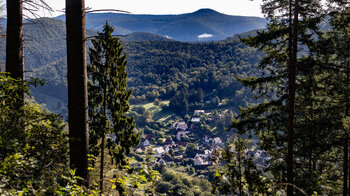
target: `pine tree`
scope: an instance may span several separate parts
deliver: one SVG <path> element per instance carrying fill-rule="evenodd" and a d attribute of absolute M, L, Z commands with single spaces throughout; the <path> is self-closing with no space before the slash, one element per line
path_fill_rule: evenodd
<path fill-rule="evenodd" d="M 89 181 L 88 162 L 88 151 L 89 147 L 88 138 L 88 111 L 87 88 L 86 52 L 85 18 L 85 0 L 66 0 L 66 20 L 67 42 L 67 55 L 68 77 L 68 117 L 69 131 L 70 161 L 70 165 L 72 169 L 76 168 L 76 175 L 82 177 L 85 181 L 81 183 L 88 185 Z"/>
<path fill-rule="evenodd" d="M 349 149 L 349 131 L 346 127 L 346 122 L 349 116 L 349 110 L 350 102 L 349 98 L 350 94 L 350 59 L 348 55 L 350 38 L 349 23 L 349 10 L 350 2 L 346 0 L 335 0 L 330 2 L 329 10 L 330 22 L 332 29 L 324 34 L 317 47 L 316 51 L 321 65 L 320 72 L 322 72 L 322 85 L 329 87 L 324 90 L 326 99 L 327 111 L 333 111 L 333 115 L 331 115 L 328 122 L 332 122 L 334 130 L 339 130 L 337 136 L 331 139 L 334 143 L 333 148 L 340 149 L 342 150 L 343 158 L 343 169 L 342 173 L 343 187 L 343 195 L 348 195 L 349 179 L 349 165 L 349 155 L 348 157 Z"/>
<path fill-rule="evenodd" d="M 267 151 L 272 159 L 269 165 L 270 172 L 273 177 L 273 181 L 277 184 L 286 184 L 288 187 L 288 195 L 292 195 L 293 191 L 292 187 L 298 187 L 312 194 L 313 184 L 309 188 L 302 182 L 306 179 L 306 175 L 299 175 L 304 172 L 297 162 L 310 160 L 302 154 L 303 150 L 299 147 L 306 142 L 304 138 L 307 132 L 301 129 L 302 124 L 308 121 L 299 121 L 305 117 L 298 112 L 304 109 L 305 105 L 298 103 L 305 96 L 299 93 L 306 87 L 300 84 L 311 69 L 307 69 L 309 58 L 301 58 L 301 54 L 308 54 L 309 46 L 314 43 L 314 39 L 318 34 L 318 24 L 322 21 L 323 17 L 320 2 L 312 0 L 302 1 L 272 1 L 266 1 L 262 7 L 264 12 L 269 20 L 267 31 L 259 31 L 256 36 L 243 40 L 249 45 L 258 48 L 266 54 L 258 67 L 259 73 L 253 77 L 239 79 L 243 84 L 253 89 L 258 102 L 257 104 L 242 108 L 237 122 L 235 120 L 232 126 L 240 130 L 249 130 L 253 131 L 259 136 L 260 140 L 259 144 L 261 148 Z M 297 81 L 295 85 L 288 84 L 288 81 L 292 82 Z M 289 68 L 290 64 L 294 64 L 294 70 Z M 289 113 L 295 107 L 295 114 Z M 295 80 L 291 75 L 289 74 L 295 74 Z M 287 165 L 283 160 L 287 160 Z M 300 45 L 304 46 L 298 49 Z M 295 92 L 295 98 L 292 97 Z M 291 103 L 289 107 L 287 103 Z"/>
<path fill-rule="evenodd" d="M 119 38 L 112 36 L 114 29 L 106 22 L 102 33 L 98 33 L 96 39 L 92 40 L 93 47 L 89 51 L 90 63 L 88 66 L 88 72 L 90 80 L 88 84 L 89 100 L 90 134 L 90 152 L 97 156 L 99 152 L 101 157 L 100 166 L 100 188 L 103 193 L 104 158 L 104 152 L 106 147 L 117 166 L 121 166 L 126 164 L 126 160 L 125 156 L 130 153 L 130 148 L 136 146 L 139 142 L 139 134 L 134 130 L 135 126 L 133 123 L 134 119 L 124 114 L 129 111 L 130 105 L 128 101 L 132 93 L 132 90 L 126 90 L 127 82 L 126 59 L 126 55 L 123 55 L 123 48 Z"/>
<path fill-rule="evenodd" d="M 251 144 L 248 139 L 243 139 L 241 135 L 237 133 L 236 137 L 232 137 L 231 139 L 233 143 L 227 142 L 225 149 L 221 153 L 222 159 L 226 164 L 223 168 L 218 169 L 215 175 L 214 186 L 214 191 L 219 190 L 220 194 L 228 194 L 245 195 L 242 193 L 248 193 L 253 195 L 258 194 L 264 194 L 268 192 L 268 186 L 267 179 L 264 180 L 262 170 L 258 170 L 258 169 L 254 161 L 254 156 L 248 153 L 248 149 Z"/>
<path fill-rule="evenodd" d="M 24 81 L 24 64 L 23 31 L 23 4 L 22 0 L 6 0 L 7 13 L 7 17 L 6 40 L 6 72 L 9 72 L 13 78 L 18 79 Z M 19 106 L 24 104 L 24 93 L 22 90 L 17 93 L 21 94 L 18 105 Z"/>

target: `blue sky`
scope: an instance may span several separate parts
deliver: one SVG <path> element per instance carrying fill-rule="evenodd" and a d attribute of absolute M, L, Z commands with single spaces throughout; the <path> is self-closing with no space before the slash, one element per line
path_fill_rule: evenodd
<path fill-rule="evenodd" d="M 188 13 L 193 12 L 201 8 L 210 8 L 222 13 L 232 15 L 253 16 L 257 16 L 262 17 L 260 9 L 260 5 L 262 2 L 262 0 L 197 0 L 130 0 L 85 0 L 86 4 L 86 7 L 89 7 L 95 10 L 98 9 L 112 9 L 123 10 L 128 11 L 134 14 L 177 14 Z M 44 0 L 55 10 L 62 10 L 65 6 L 65 0 Z M 63 13 L 57 12 L 52 13 L 53 17 L 54 16 L 62 14 Z M 44 13 L 45 16 L 51 16 L 47 13 Z"/>

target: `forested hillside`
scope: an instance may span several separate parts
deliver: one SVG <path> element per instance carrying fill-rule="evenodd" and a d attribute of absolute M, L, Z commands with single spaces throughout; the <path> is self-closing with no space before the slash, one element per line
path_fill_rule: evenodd
<path fill-rule="evenodd" d="M 239 102 L 239 99 L 235 99 L 236 91 L 243 87 L 235 80 L 235 76 L 249 73 L 254 65 L 258 62 L 260 54 L 255 50 L 246 46 L 237 40 L 231 41 L 207 43 L 199 43 L 195 44 L 176 42 L 130 42 L 126 43 L 126 50 L 129 57 L 129 84 L 134 90 L 132 102 L 149 101 L 158 98 L 167 100 L 176 97 L 184 97 L 188 102 L 189 106 L 194 105 L 198 108 L 203 108 L 202 102 L 210 101 L 214 98 L 224 99 L 228 99 L 232 102 Z M 179 108 L 187 109 L 179 105 Z M 232 103 L 236 106 L 238 104 Z"/>
<path fill-rule="evenodd" d="M 128 62 L 128 88 L 134 89 L 133 95 L 131 99 L 131 103 L 140 103 L 146 101 L 152 101 L 156 98 L 169 100 L 175 96 L 177 92 L 181 92 L 181 97 L 185 96 L 190 105 L 194 105 L 204 107 L 200 104 L 214 98 L 225 99 L 229 99 L 233 102 L 240 102 L 240 99 L 235 99 L 236 90 L 243 88 L 235 79 L 235 75 L 244 74 L 248 73 L 254 65 L 258 63 L 260 54 L 254 49 L 248 47 L 241 43 L 237 37 L 220 42 L 200 43 L 187 43 L 172 41 L 123 41 Z M 50 110 L 63 114 L 66 112 L 65 107 L 67 103 L 66 61 L 65 32 L 65 27 L 64 23 L 53 19 L 45 18 L 34 21 L 36 23 L 28 23 L 24 26 L 25 38 L 25 66 L 26 76 L 36 78 L 45 79 L 47 84 L 32 90 L 34 95 L 40 103 L 46 103 Z M 121 40 L 141 40 L 146 39 L 159 40 L 158 36 L 150 34 L 133 34 L 130 36 L 122 37 Z M 88 37 L 93 38 L 94 32 L 88 30 Z M 195 96 L 199 91 L 202 96 Z M 236 107 L 238 103 L 231 103 Z M 3 59 L 5 54 L 1 53 Z"/>

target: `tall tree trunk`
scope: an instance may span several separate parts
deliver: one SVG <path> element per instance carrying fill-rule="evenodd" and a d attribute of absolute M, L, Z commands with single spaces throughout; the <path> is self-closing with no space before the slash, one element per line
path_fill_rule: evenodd
<path fill-rule="evenodd" d="M 89 146 L 88 141 L 88 110 L 87 87 L 86 49 L 85 40 L 86 42 L 85 27 L 85 4 L 84 0 L 66 0 L 66 14 L 67 48 L 68 74 L 68 101 L 69 117 L 68 121 L 69 125 L 69 129 L 70 161 L 70 167 L 76 169 L 76 175 L 80 176 L 85 179 L 84 184 L 88 185 L 89 180 L 88 165 L 88 150 Z"/>
<path fill-rule="evenodd" d="M 343 165 L 344 163 L 343 170 L 343 196 L 348 196 L 348 152 L 349 154 L 348 149 L 349 138 L 346 134 L 344 141 L 344 161 Z"/>
<path fill-rule="evenodd" d="M 104 160 L 105 138 L 105 131 L 107 128 L 107 118 L 108 120 L 107 111 L 107 79 L 105 78 L 103 85 L 104 85 L 103 96 L 103 111 L 104 121 L 101 134 L 102 134 L 102 139 L 100 148 L 101 152 L 100 169 L 100 187 L 101 195 L 103 194 L 104 174 Z M 107 76 L 107 67 L 108 66 L 104 67 L 104 75 Z"/>
<path fill-rule="evenodd" d="M 296 87 L 295 89 L 296 77 L 297 52 L 298 50 L 297 46 L 298 36 L 298 18 L 299 12 L 298 14 L 299 0 L 294 0 L 294 14 L 292 34 L 292 43 L 290 48 L 291 52 L 289 70 L 289 80 L 288 84 L 289 94 L 288 107 L 289 111 L 288 128 L 288 142 L 287 165 L 287 184 L 288 182 L 287 191 L 287 196 L 293 196 L 293 182 L 294 184 L 293 175 L 293 159 L 294 127 L 295 99 L 295 95 Z M 290 5 L 290 11 L 292 11 L 291 8 L 291 2 Z"/>
<path fill-rule="evenodd" d="M 343 152 L 344 154 L 343 173 L 343 196 L 348 196 L 348 179 L 349 161 L 348 163 L 349 157 L 349 139 L 348 130 L 344 130 L 345 137 L 344 142 Z M 349 90 L 349 86 L 350 72 L 349 61 L 348 59 L 346 66 L 346 78 L 348 82 L 346 91 L 348 94 Z M 347 94 L 346 99 L 345 114 L 345 118 L 349 116 L 349 97 Z"/>
<path fill-rule="evenodd" d="M 24 54 L 23 49 L 23 13 L 22 0 L 7 0 L 7 18 L 6 41 L 6 72 L 9 72 L 13 78 L 17 79 L 24 80 L 24 62 L 23 58 Z M 24 95 L 22 90 L 20 97 L 22 97 L 22 104 L 23 102 Z"/>

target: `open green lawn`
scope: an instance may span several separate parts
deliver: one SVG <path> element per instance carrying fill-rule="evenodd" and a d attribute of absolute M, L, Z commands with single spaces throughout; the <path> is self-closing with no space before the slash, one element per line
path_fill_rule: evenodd
<path fill-rule="evenodd" d="M 171 120 L 177 115 L 169 111 L 164 111 L 159 105 L 168 105 L 169 103 L 169 101 L 161 101 L 160 104 L 158 105 L 155 105 L 154 102 L 144 104 L 134 105 L 133 105 L 134 107 L 138 106 L 142 106 L 143 107 L 147 110 L 151 112 L 153 115 L 153 116 L 152 120 L 155 121 L 160 122 L 164 122 L 166 123 Z"/>

